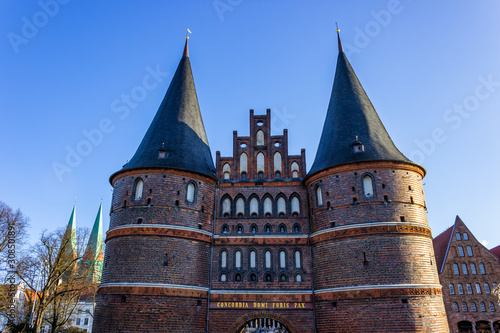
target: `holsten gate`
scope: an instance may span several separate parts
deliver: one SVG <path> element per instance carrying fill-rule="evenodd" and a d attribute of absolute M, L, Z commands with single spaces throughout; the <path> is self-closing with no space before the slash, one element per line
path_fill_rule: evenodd
<path fill-rule="evenodd" d="M 306 173 L 305 150 L 296 155 L 289 155 L 287 129 L 280 135 L 271 135 L 270 109 L 260 116 L 250 109 L 250 136 L 240 136 L 233 131 L 233 155 L 225 157 L 217 152 L 214 166 L 199 107 L 189 59 L 187 40 L 182 58 L 158 111 L 134 156 L 125 166 L 109 178 L 114 189 L 101 284 L 97 295 L 93 332 L 301 332 L 449 332 L 437 271 L 422 184 L 425 170 L 405 157 L 393 143 L 343 52 L 339 37 L 339 51 L 333 88 L 320 141 L 312 167 Z"/>

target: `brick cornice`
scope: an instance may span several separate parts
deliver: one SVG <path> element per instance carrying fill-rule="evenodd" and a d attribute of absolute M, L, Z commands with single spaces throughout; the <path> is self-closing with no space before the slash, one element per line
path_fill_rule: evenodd
<path fill-rule="evenodd" d="M 187 297 L 201 297 L 205 298 L 208 297 L 208 288 L 193 286 L 166 284 L 157 284 L 135 283 L 107 283 L 99 285 L 98 294 L 108 294 L 131 295 L 153 295 Z"/>
<path fill-rule="evenodd" d="M 323 170 L 316 173 L 310 176 L 306 176 L 304 182 L 307 186 L 312 183 L 333 174 L 338 174 L 356 171 L 372 170 L 377 169 L 395 169 L 399 170 L 412 171 L 418 173 L 423 179 L 425 176 L 425 169 L 422 167 L 416 164 L 392 161 L 373 161 L 369 162 L 363 162 L 347 164 L 334 167 Z"/>
<path fill-rule="evenodd" d="M 165 168 L 138 168 L 136 169 L 129 169 L 121 171 L 116 172 L 111 176 L 109 180 L 111 185 L 114 186 L 114 183 L 118 180 L 129 176 L 142 175 L 146 174 L 149 175 L 157 174 L 164 175 L 174 175 L 182 177 L 190 176 L 191 178 L 199 180 L 208 183 L 216 184 L 216 180 L 210 177 L 199 173 L 186 170 L 173 169 Z"/>
<path fill-rule="evenodd" d="M 170 225 L 127 225 L 118 227 L 108 231 L 106 235 L 106 242 L 114 238 L 120 237 L 141 236 L 141 237 L 148 236 L 168 237 L 181 238 L 209 243 L 212 243 L 212 234 L 206 231 L 183 227 Z"/>
<path fill-rule="evenodd" d="M 428 237 L 432 240 L 431 230 L 428 226 L 420 224 L 389 222 L 383 222 L 379 223 L 369 223 L 331 228 L 311 234 L 310 239 L 311 244 L 313 245 L 321 242 L 350 237 L 358 237 L 377 234 L 413 234 Z"/>
<path fill-rule="evenodd" d="M 315 291 L 315 298 L 317 301 L 330 300 L 351 299 L 370 298 L 417 296 L 442 296 L 441 285 L 435 284 L 398 284 L 396 285 L 375 285 L 324 289 Z"/>

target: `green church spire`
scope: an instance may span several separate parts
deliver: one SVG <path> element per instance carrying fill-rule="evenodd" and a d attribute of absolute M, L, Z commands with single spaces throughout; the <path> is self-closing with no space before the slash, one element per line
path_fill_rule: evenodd
<path fill-rule="evenodd" d="M 89 267 L 91 267 L 91 272 L 89 273 L 89 277 L 92 281 L 97 283 L 100 282 L 103 263 L 103 242 L 102 219 L 102 202 L 101 202 L 87 245 L 84 256 L 83 262 L 86 262 Z"/>
<path fill-rule="evenodd" d="M 61 245 L 61 249 L 63 249 L 70 257 L 76 258 L 76 204 L 75 204 L 72 211 Z"/>

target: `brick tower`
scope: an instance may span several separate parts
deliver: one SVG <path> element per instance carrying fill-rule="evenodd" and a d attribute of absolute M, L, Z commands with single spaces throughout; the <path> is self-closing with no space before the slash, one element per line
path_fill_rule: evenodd
<path fill-rule="evenodd" d="M 447 332 L 448 328 L 433 250 L 431 231 L 426 220 L 426 207 L 422 183 L 425 172 L 423 168 L 407 159 L 395 146 L 388 134 L 343 52 L 339 36 L 339 51 L 333 88 L 324 126 L 314 163 L 304 181 L 309 196 L 310 210 L 310 237 L 313 259 L 315 306 L 318 332 Z"/>
<path fill-rule="evenodd" d="M 191 70 L 187 40 L 184 53 L 164 98 L 146 134 L 132 159 L 122 169 L 111 176 L 110 181 L 114 188 L 101 284 L 98 291 L 93 332 L 205 332 L 207 320 L 213 213 L 216 181 L 215 170 L 200 111 Z"/>

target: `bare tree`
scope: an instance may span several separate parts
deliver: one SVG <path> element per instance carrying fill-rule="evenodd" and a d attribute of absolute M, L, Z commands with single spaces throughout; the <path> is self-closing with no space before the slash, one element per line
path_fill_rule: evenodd
<path fill-rule="evenodd" d="M 19 209 L 15 211 L 9 206 L 0 200 L 0 254 L 3 256 L 8 253 L 9 244 L 13 244 L 20 249 L 20 248 L 26 244 L 27 238 L 27 230 L 29 226 L 29 219 L 23 215 Z"/>
<path fill-rule="evenodd" d="M 48 323 L 51 327 L 51 332 L 55 332 L 59 328 L 65 326 L 76 309 L 82 295 L 94 292 L 95 285 L 88 280 L 89 272 L 94 268 L 82 261 L 86 242 L 89 233 L 87 229 L 77 229 L 77 235 L 76 248 L 73 248 L 72 240 L 62 229 L 52 233 L 44 232 L 39 241 L 32 249 L 30 254 L 23 259 L 19 268 L 19 275 L 31 289 L 35 290 L 37 282 L 37 276 L 36 272 L 40 271 L 41 277 L 36 301 L 34 326 L 35 332 L 39 331 L 44 322 Z"/>

